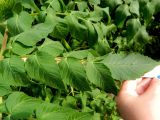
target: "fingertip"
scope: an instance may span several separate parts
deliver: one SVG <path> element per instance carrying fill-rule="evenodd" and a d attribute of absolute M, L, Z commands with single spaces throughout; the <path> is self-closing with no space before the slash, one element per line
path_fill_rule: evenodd
<path fill-rule="evenodd" d="M 156 78 L 152 78 L 152 79 L 149 86 L 148 87 L 146 91 L 146 93 L 157 94 L 159 94 L 160 88 L 160 80 Z"/>

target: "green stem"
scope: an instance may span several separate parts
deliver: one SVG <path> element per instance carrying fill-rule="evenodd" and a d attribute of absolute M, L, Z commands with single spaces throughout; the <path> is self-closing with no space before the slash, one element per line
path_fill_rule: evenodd
<path fill-rule="evenodd" d="M 73 96 L 75 95 L 74 92 L 74 90 L 72 86 L 71 87 L 71 92 Z"/>
<path fill-rule="evenodd" d="M 62 39 L 61 41 L 63 45 L 67 50 L 68 51 L 72 51 L 71 47 L 69 45 L 65 39 Z"/>

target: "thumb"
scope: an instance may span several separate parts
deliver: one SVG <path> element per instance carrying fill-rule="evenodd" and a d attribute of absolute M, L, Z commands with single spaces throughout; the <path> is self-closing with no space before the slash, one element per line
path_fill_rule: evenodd
<path fill-rule="evenodd" d="M 143 78 L 145 79 L 141 78 L 143 79 L 137 84 L 137 88 L 136 89 L 138 94 L 140 95 L 144 93 L 150 84 L 150 83 L 152 79 L 150 78 Z"/>
<path fill-rule="evenodd" d="M 154 79 L 151 79 L 150 83 L 144 94 L 151 95 L 160 95 L 159 92 L 160 94 L 160 80 L 156 78 L 152 78 Z"/>

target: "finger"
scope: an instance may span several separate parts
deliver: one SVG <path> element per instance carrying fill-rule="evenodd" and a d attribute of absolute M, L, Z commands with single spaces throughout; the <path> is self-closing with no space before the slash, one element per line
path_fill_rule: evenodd
<path fill-rule="evenodd" d="M 146 79 L 142 79 L 137 85 L 137 88 L 136 89 L 138 94 L 140 95 L 144 93 L 148 87 L 152 79 L 153 78 L 144 78 Z"/>
<path fill-rule="evenodd" d="M 153 78 L 150 83 L 144 94 L 153 95 L 160 95 L 160 80 L 156 78 Z"/>

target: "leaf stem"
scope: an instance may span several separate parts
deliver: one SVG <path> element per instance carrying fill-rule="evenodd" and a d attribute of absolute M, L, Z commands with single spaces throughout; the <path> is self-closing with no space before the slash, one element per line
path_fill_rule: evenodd
<path fill-rule="evenodd" d="M 2 45 L 0 52 L 0 60 L 3 60 L 4 57 L 3 54 L 6 49 L 8 37 L 8 29 L 6 27 L 3 40 Z"/>
<path fill-rule="evenodd" d="M 74 90 L 72 86 L 71 87 L 71 92 L 73 96 L 75 95 L 74 92 Z"/>
<path fill-rule="evenodd" d="M 63 45 L 67 50 L 68 51 L 72 51 L 71 47 L 69 45 L 65 39 L 62 39 L 61 41 Z"/>

